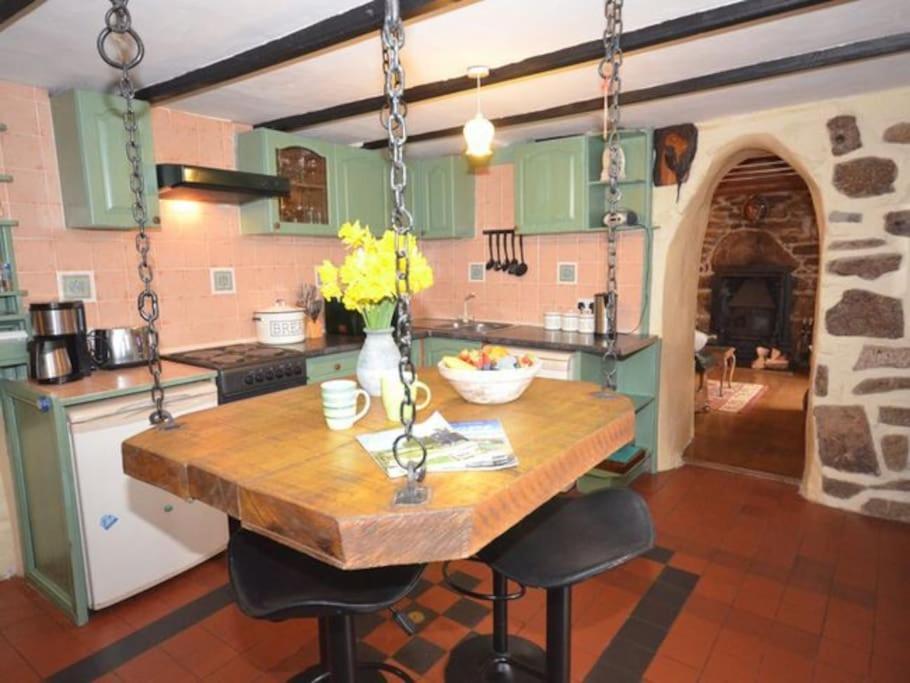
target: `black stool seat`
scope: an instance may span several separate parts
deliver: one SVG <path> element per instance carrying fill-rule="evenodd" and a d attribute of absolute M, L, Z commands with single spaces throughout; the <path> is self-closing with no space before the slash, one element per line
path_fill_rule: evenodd
<path fill-rule="evenodd" d="M 389 607 L 404 597 L 414 588 L 423 570 L 420 564 L 351 571 L 337 569 L 260 535 L 240 529 L 230 537 L 228 553 L 230 577 L 238 605 L 242 611 L 251 617 L 276 621 L 294 618 L 320 617 L 352 613 L 370 613 Z"/>
<path fill-rule="evenodd" d="M 551 500 L 478 553 L 479 558 L 510 579 L 527 586 L 542 588 L 552 588 L 569 586 L 613 568 L 649 550 L 654 544 L 654 531 L 647 505 L 638 494 L 628 489 L 606 489 L 579 497 L 562 496 Z"/>

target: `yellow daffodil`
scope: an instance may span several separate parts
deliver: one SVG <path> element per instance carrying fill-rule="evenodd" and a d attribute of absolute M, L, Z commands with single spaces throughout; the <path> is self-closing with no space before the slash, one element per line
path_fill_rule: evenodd
<path fill-rule="evenodd" d="M 327 260 L 317 268 L 323 296 L 327 299 L 339 299 L 347 309 L 358 311 L 363 315 L 369 329 L 378 329 L 390 326 L 398 290 L 405 291 L 404 281 L 399 281 L 396 272 L 395 232 L 387 229 L 380 238 L 376 239 L 368 228 L 357 222 L 341 225 L 338 235 L 348 252 L 342 264 L 337 267 Z M 423 254 L 419 251 L 416 238 L 410 235 L 405 243 L 409 261 L 409 289 L 413 295 L 433 285 L 432 269 Z"/>

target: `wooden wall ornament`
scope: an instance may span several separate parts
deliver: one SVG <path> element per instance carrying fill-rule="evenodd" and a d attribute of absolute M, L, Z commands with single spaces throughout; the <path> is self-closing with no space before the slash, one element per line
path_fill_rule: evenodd
<path fill-rule="evenodd" d="M 688 179 L 689 171 L 697 150 L 698 132 L 697 128 L 694 124 L 685 123 L 654 130 L 654 146 L 655 154 L 653 174 L 654 186 L 677 185 L 677 202 L 682 184 Z"/>

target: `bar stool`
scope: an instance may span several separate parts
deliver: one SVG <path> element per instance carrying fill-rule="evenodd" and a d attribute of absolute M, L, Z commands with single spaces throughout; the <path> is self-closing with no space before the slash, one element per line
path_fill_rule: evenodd
<path fill-rule="evenodd" d="M 384 671 L 407 683 L 414 683 L 413 679 L 399 668 L 383 663 L 358 663 L 355 656 L 356 642 L 353 615 L 374 612 L 390 607 L 413 589 L 423 571 L 423 565 L 398 566 L 356 571 L 340 570 L 255 533 L 241 529 L 231 535 L 228 546 L 228 563 L 230 580 L 238 606 L 243 613 L 253 618 L 274 621 L 299 618 L 319 618 L 320 665 L 290 679 L 298 683 L 370 683 L 387 681 L 378 671 Z"/>
<path fill-rule="evenodd" d="M 546 590 L 546 680 L 550 683 L 570 683 L 571 588 L 575 584 L 621 565 L 653 547 L 655 531 L 645 501 L 636 493 L 628 489 L 606 489 L 579 497 L 561 496 L 548 502 L 479 552 L 477 558 L 490 566 L 494 573 L 494 597 L 505 595 L 506 580 Z M 473 674 L 474 680 L 493 681 L 509 681 L 540 680 L 540 674 L 527 671 L 526 665 L 514 666 L 508 656 L 509 646 L 506 623 L 499 624 L 499 633 L 494 613 L 494 631 L 492 642 L 483 636 L 463 641 L 453 652 L 446 670 L 446 680 L 455 683 Z M 480 647 L 486 647 L 486 654 L 478 656 Z M 502 599 L 493 605 L 504 604 Z"/>

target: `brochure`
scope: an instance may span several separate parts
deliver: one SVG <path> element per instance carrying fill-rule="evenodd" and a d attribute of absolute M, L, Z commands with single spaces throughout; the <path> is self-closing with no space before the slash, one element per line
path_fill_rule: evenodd
<path fill-rule="evenodd" d="M 420 438 L 427 450 L 427 472 L 445 472 L 500 469 L 517 466 L 517 460 L 503 428 L 499 420 L 487 420 L 449 424 L 439 412 L 434 412 L 426 421 L 414 425 L 413 434 Z M 399 427 L 379 432 L 362 435 L 356 439 L 390 478 L 404 477 L 406 473 L 395 461 L 392 450 L 395 439 L 403 433 L 403 429 Z M 419 458 L 419 446 L 411 441 L 398 453 L 403 462 Z"/>

